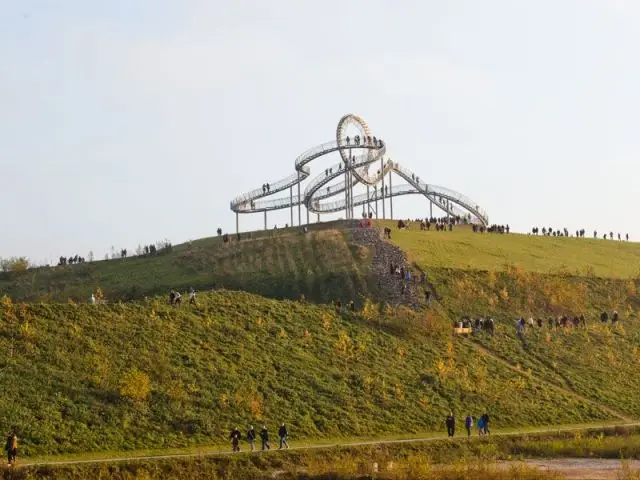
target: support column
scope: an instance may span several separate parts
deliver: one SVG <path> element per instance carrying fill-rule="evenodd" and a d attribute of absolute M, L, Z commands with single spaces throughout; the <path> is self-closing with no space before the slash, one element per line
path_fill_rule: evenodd
<path fill-rule="evenodd" d="M 392 221 L 393 219 L 393 205 L 392 186 L 392 179 L 391 170 L 389 173 L 389 193 L 390 213 L 390 217 Z"/>
<path fill-rule="evenodd" d="M 264 230 L 267 230 L 267 212 L 265 209 L 264 214 Z"/>
<path fill-rule="evenodd" d="M 378 210 L 379 212 L 378 203 L 378 192 L 377 187 L 374 187 L 375 203 L 375 217 L 377 221 L 379 218 L 379 217 Z"/>
<path fill-rule="evenodd" d="M 236 213 L 236 234 L 240 233 L 239 232 L 239 215 L 237 211 Z"/>
<path fill-rule="evenodd" d="M 320 223 L 320 215 L 318 212 L 317 217 L 317 223 Z"/>
<path fill-rule="evenodd" d="M 300 184 L 300 173 L 298 170 L 298 181 L 297 185 L 298 201 L 298 224 L 300 227 L 301 223 L 301 213 Z M 293 219 L 292 221 L 292 227 L 293 225 Z"/>
<path fill-rule="evenodd" d="M 385 187 L 384 162 L 383 158 L 381 158 L 380 163 L 381 167 L 380 172 L 381 172 L 382 186 L 381 194 L 382 198 L 382 218 L 386 220 L 385 203 Z"/>
<path fill-rule="evenodd" d="M 290 187 L 290 217 L 291 221 L 290 226 L 292 227 L 294 226 L 294 222 L 293 203 L 293 187 Z M 300 208 L 299 204 L 298 206 L 298 210 Z"/>
<path fill-rule="evenodd" d="M 308 226 L 310 222 L 309 217 L 309 210 L 307 206 L 306 211 L 306 215 L 307 221 L 306 219 L 306 223 Z"/>
<path fill-rule="evenodd" d="M 348 202 L 349 196 L 349 168 L 351 161 L 351 149 L 349 152 L 347 163 L 345 166 L 345 219 L 349 219 L 349 200 Z"/>
<path fill-rule="evenodd" d="M 367 204 L 366 213 L 367 219 L 371 210 L 370 203 L 370 187 L 368 184 L 366 188 L 367 190 Z"/>
<path fill-rule="evenodd" d="M 430 211 L 429 217 L 430 219 L 433 218 L 433 214 L 432 210 L 433 206 L 433 202 L 430 198 L 429 209 L 429 213 Z"/>

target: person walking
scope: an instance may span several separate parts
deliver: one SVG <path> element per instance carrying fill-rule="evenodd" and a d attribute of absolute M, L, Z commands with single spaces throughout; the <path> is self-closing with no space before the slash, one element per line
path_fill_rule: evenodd
<path fill-rule="evenodd" d="M 280 440 L 279 445 L 279 449 L 282 449 L 284 444 L 288 450 L 289 449 L 288 438 L 288 431 L 284 423 L 283 422 L 279 430 L 279 434 Z"/>
<path fill-rule="evenodd" d="M 17 453 L 18 444 L 18 440 L 17 436 L 13 430 L 8 436 L 6 442 L 5 449 L 7 452 L 8 467 L 9 466 L 15 465 Z"/>
<path fill-rule="evenodd" d="M 196 293 L 194 288 L 192 287 L 190 287 L 189 292 L 189 304 L 197 306 L 196 297 Z"/>
<path fill-rule="evenodd" d="M 255 445 L 256 433 L 253 426 L 250 426 L 250 427 L 247 433 L 247 439 L 250 445 L 251 452 L 255 450 Z"/>
<path fill-rule="evenodd" d="M 489 435 L 490 433 L 489 425 L 490 421 L 489 414 L 485 412 L 482 416 L 483 424 L 484 435 Z"/>
<path fill-rule="evenodd" d="M 482 415 L 478 420 L 477 423 L 477 429 L 479 437 L 483 436 L 484 434 L 484 419 Z"/>
<path fill-rule="evenodd" d="M 231 431 L 230 438 L 232 441 L 232 446 L 233 452 L 238 452 L 240 451 L 239 442 L 241 438 L 241 434 L 238 427 L 235 427 L 235 429 Z"/>
<path fill-rule="evenodd" d="M 468 414 L 465 420 L 465 427 L 467 431 L 469 438 L 471 435 L 471 430 L 473 426 L 473 418 L 471 414 Z"/>
<path fill-rule="evenodd" d="M 270 449 L 269 440 L 269 435 L 268 430 L 266 426 L 263 426 L 262 430 L 260 432 L 261 445 L 263 452 L 264 450 L 268 450 Z"/>
<path fill-rule="evenodd" d="M 455 434 L 455 416 L 454 418 L 453 412 L 450 412 L 446 419 L 446 423 L 447 431 L 449 437 L 453 437 Z"/>

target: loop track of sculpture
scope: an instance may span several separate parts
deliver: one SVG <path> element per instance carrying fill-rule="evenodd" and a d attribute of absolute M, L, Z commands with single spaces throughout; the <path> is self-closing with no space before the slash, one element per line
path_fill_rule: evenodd
<path fill-rule="evenodd" d="M 386 218 L 385 205 L 388 200 L 391 208 L 390 214 L 393 219 L 393 197 L 412 194 L 422 195 L 428 199 L 431 207 L 435 206 L 447 216 L 464 218 L 470 222 L 488 225 L 488 215 L 476 202 L 461 194 L 445 187 L 427 183 L 413 172 L 398 163 L 384 157 L 388 150 L 385 142 L 372 134 L 368 125 L 359 115 L 347 114 L 340 119 L 336 132 L 336 139 L 307 150 L 296 158 L 294 164 L 295 172 L 287 177 L 241 195 L 230 202 L 231 210 L 236 213 L 236 227 L 238 228 L 237 214 L 243 214 L 264 212 L 266 229 L 266 215 L 268 211 L 290 209 L 293 226 L 293 208 L 298 206 L 298 223 L 301 224 L 301 205 L 307 209 L 307 224 L 310 212 L 318 215 L 345 211 L 346 218 L 354 218 L 354 207 L 365 206 L 378 218 L 378 202 L 382 202 L 382 217 Z M 301 193 L 301 184 L 311 176 L 311 162 L 335 152 L 340 153 L 340 161 L 314 177 Z M 359 184 L 366 186 L 366 192 L 354 196 L 353 189 Z M 393 184 L 392 173 L 406 182 L 398 185 Z M 289 196 L 277 196 L 288 190 Z M 350 136 L 349 131 L 355 132 Z"/>

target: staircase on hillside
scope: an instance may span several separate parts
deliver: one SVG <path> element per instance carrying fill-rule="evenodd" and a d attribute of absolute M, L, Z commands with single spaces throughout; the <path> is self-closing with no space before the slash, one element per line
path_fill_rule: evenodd
<path fill-rule="evenodd" d="M 397 267 L 409 268 L 405 253 L 398 247 L 382 239 L 379 230 L 375 228 L 353 228 L 351 237 L 354 243 L 371 249 L 373 255 L 372 260 L 372 273 L 377 282 L 379 299 L 393 305 L 403 304 L 416 308 L 423 304 L 424 294 L 424 287 L 417 283 L 407 282 L 404 294 L 402 290 L 402 280 L 396 275 L 391 275 L 390 270 L 391 263 Z"/>

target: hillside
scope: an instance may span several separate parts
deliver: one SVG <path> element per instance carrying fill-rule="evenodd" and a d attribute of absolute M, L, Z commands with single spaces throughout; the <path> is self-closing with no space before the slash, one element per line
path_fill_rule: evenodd
<path fill-rule="evenodd" d="M 301 295 L 322 302 L 340 299 L 344 301 L 356 298 L 358 293 L 370 293 L 369 274 L 370 252 L 354 243 L 344 231 L 328 228 L 312 230 L 306 235 L 294 229 L 243 234 L 242 241 L 224 244 L 221 237 L 208 238 L 173 247 L 171 252 L 155 255 L 35 269 L 22 274 L 0 273 L 0 295 L 6 294 L 17 300 L 38 301 L 84 301 L 100 287 L 108 300 L 131 300 L 156 295 L 166 295 L 172 287 L 184 291 L 192 286 L 200 291 L 220 287 L 247 291 L 274 298 L 298 299 Z"/>
<path fill-rule="evenodd" d="M 595 401 L 583 399 L 524 372 L 517 372 L 465 341 L 452 341 L 448 320 L 437 312 L 414 314 L 403 308 L 381 314 L 376 306 L 367 303 L 363 312 L 337 314 L 333 308 L 299 302 L 271 300 L 240 292 L 221 291 L 201 296 L 199 307 L 171 307 L 158 297 L 139 303 L 104 305 L 48 304 L 14 304 L 5 296 L 0 306 L 0 370 L 4 386 L 0 391 L 1 431 L 18 425 L 25 455 L 223 443 L 231 426 L 267 423 L 273 433 L 279 421 L 289 423 L 292 440 L 381 435 L 441 430 L 444 413 L 453 408 L 460 416 L 469 411 L 476 415 L 489 408 L 496 427 L 585 423 L 617 416 Z"/>
<path fill-rule="evenodd" d="M 436 305 L 451 322 L 467 315 L 473 318 L 490 316 L 496 319 L 496 336 L 478 335 L 457 342 L 476 345 L 513 366 L 575 393 L 596 399 L 636 417 L 640 415 L 640 409 L 634 397 L 640 390 L 640 379 L 635 373 L 640 362 L 640 327 L 637 314 L 639 305 L 636 255 L 640 254 L 640 245 L 614 241 L 472 233 L 466 229 L 456 232 L 426 232 L 411 228 L 405 231 L 393 230 L 392 240 L 404 249 L 415 268 L 424 270 L 438 300 Z M 570 317 L 585 315 L 587 328 L 549 328 L 548 319 L 564 315 Z M 522 339 L 516 335 L 515 321 L 519 316 L 543 320 L 543 328 L 528 329 Z M 621 320 L 617 326 L 599 323 L 600 312 L 619 311 Z"/>
<path fill-rule="evenodd" d="M 525 271 L 545 274 L 562 273 L 610 278 L 635 278 L 640 276 L 640 243 L 586 238 L 560 237 L 548 237 L 518 234 L 473 233 L 469 226 L 456 226 L 452 232 L 420 231 L 419 223 L 411 223 L 409 230 L 398 230 L 395 226 L 397 222 L 389 221 L 376 222 L 381 228 L 385 226 L 392 228 L 392 241 L 408 253 L 410 259 L 426 267 L 437 267 L 467 270 L 496 271 L 503 270 L 509 266 L 516 266 Z"/>

